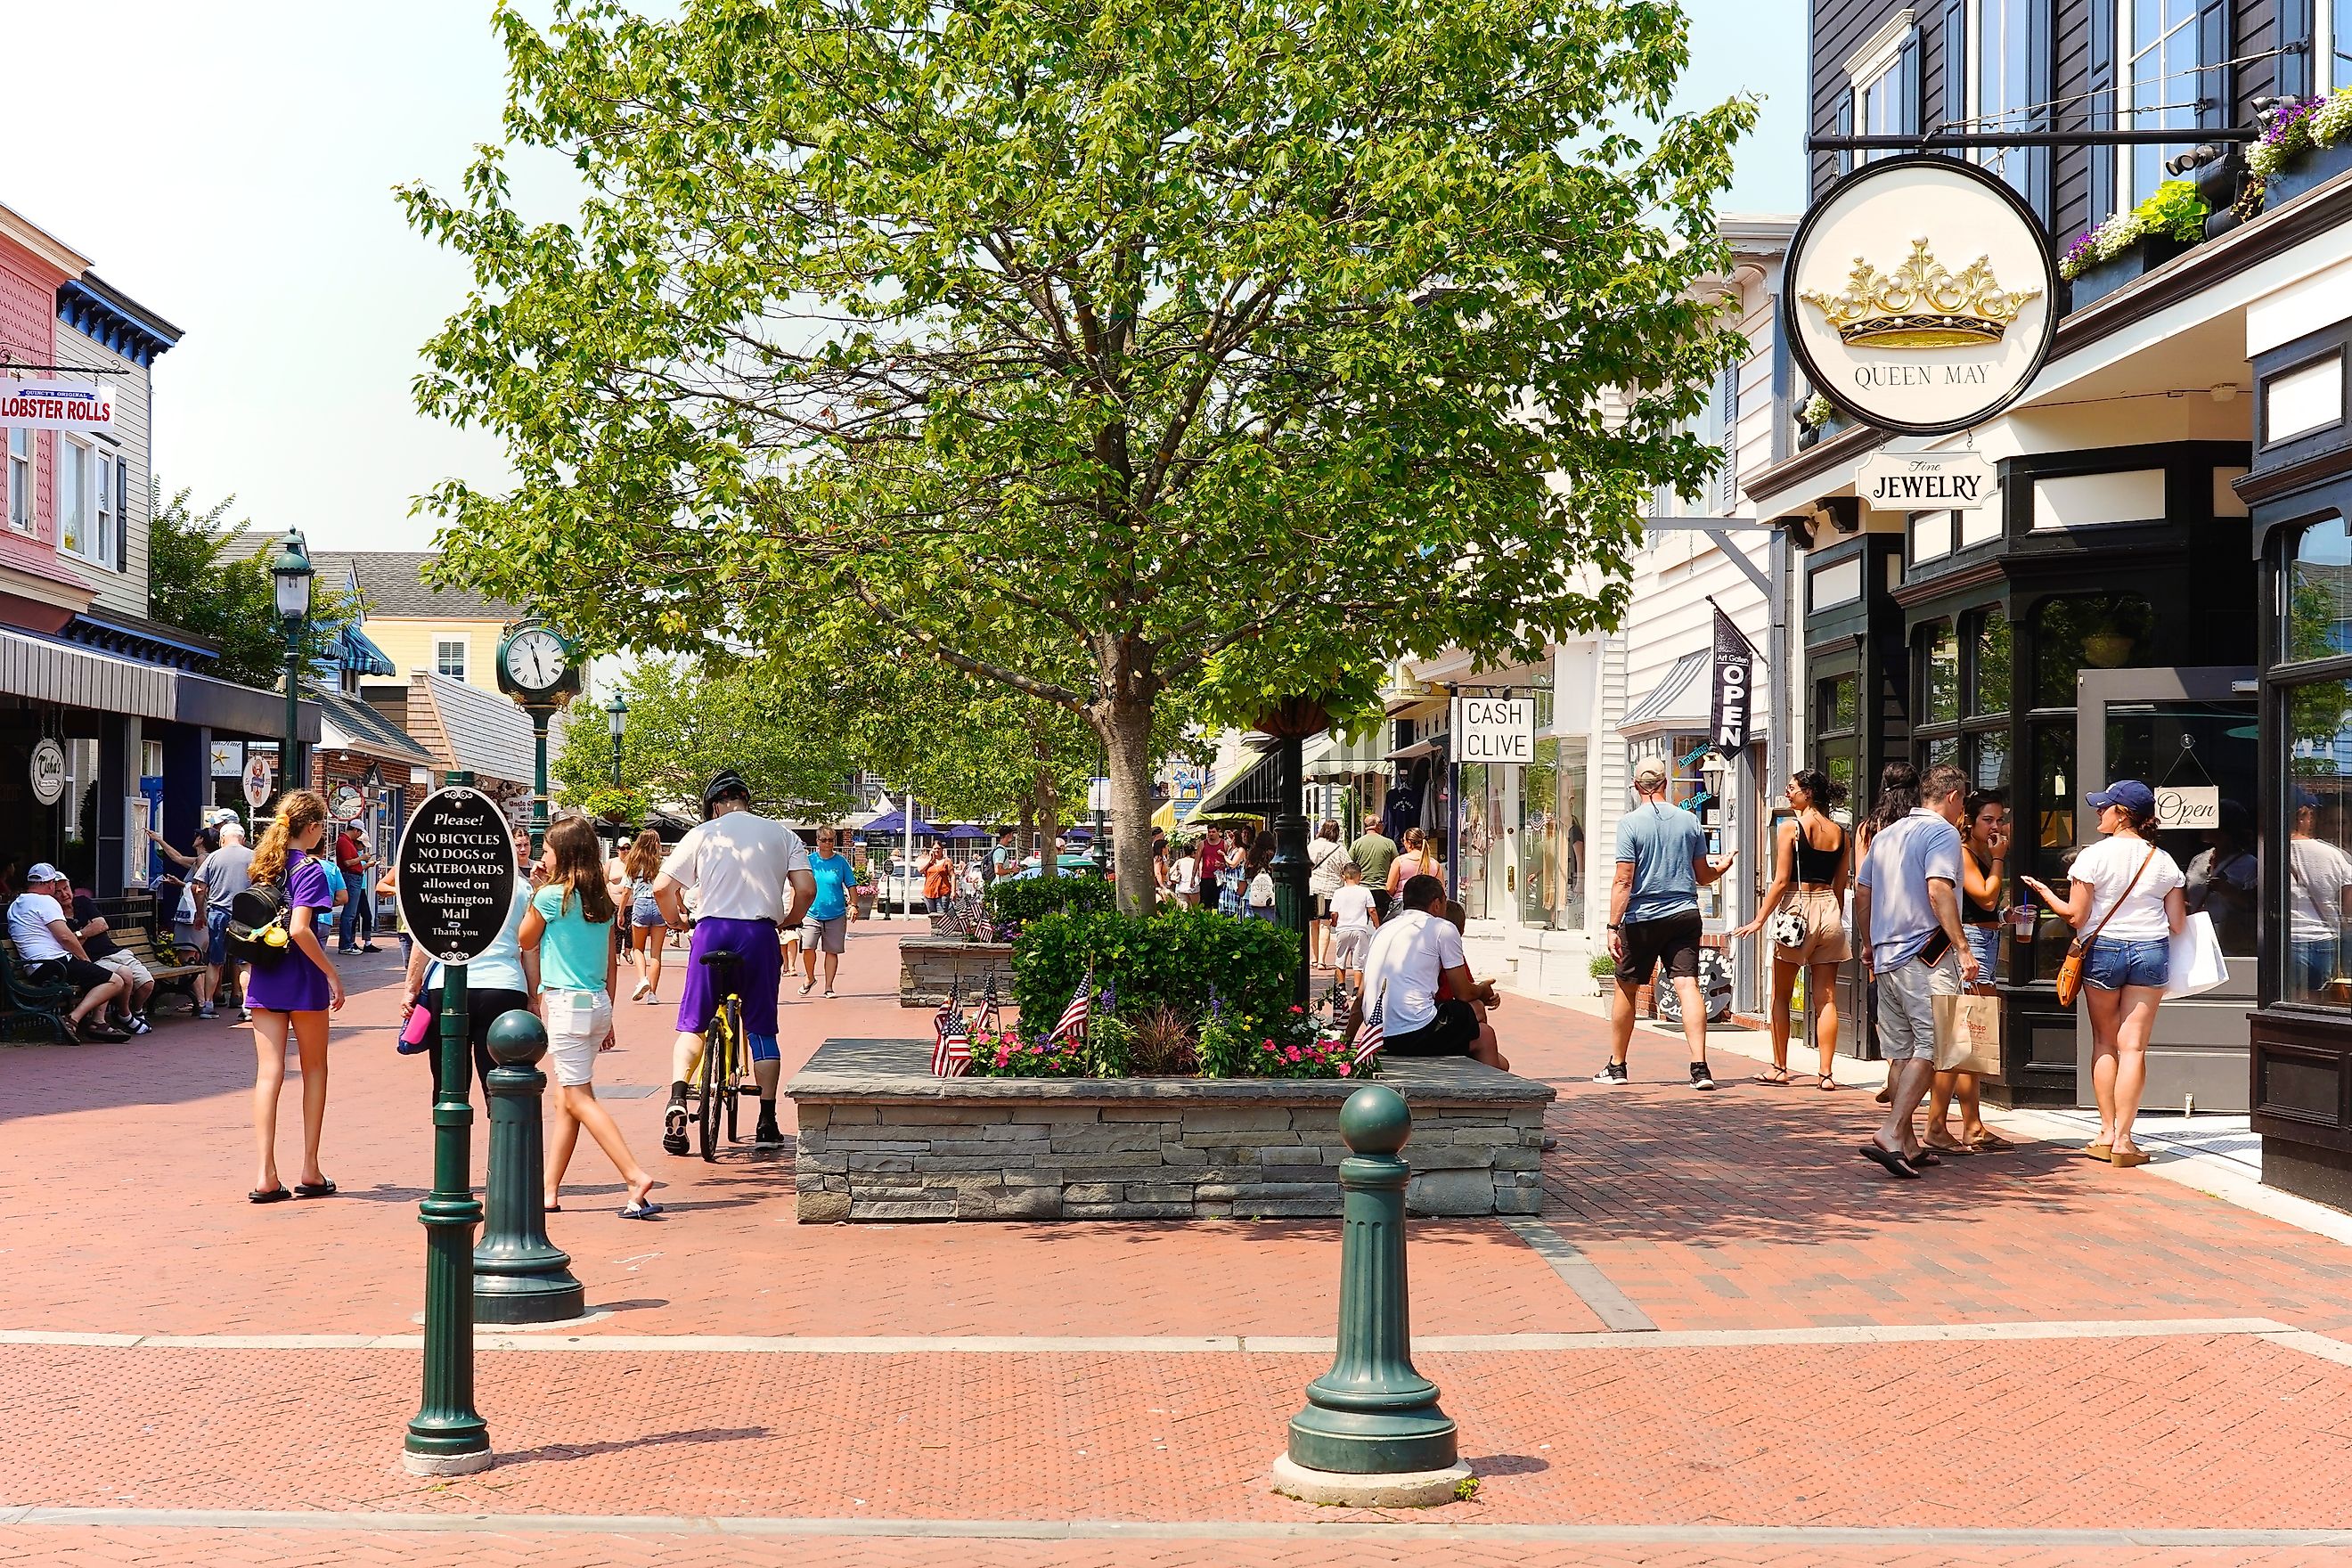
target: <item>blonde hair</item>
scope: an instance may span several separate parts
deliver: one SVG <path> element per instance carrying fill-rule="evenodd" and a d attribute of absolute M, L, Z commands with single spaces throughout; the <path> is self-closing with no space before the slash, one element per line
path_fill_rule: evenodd
<path fill-rule="evenodd" d="M 662 863 L 662 844 L 657 833 L 652 829 L 646 829 L 640 833 L 622 857 L 622 865 L 626 875 L 633 879 L 650 879 L 658 873 Z"/>
<path fill-rule="evenodd" d="M 285 875 L 295 838 L 329 818 L 327 803 L 320 794 L 308 790 L 296 790 L 282 798 L 278 814 L 266 829 L 255 851 L 249 873 L 256 884 L 275 884 Z"/>

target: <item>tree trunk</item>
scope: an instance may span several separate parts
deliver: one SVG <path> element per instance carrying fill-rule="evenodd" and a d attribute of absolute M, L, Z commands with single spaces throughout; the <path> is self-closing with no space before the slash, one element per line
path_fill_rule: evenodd
<path fill-rule="evenodd" d="M 1105 749 L 1111 790 L 1111 816 L 1118 908 L 1130 914 L 1150 914 L 1156 901 L 1151 857 L 1152 705 L 1148 701 L 1108 702 L 1097 706 L 1094 721 Z"/>
<path fill-rule="evenodd" d="M 1037 763 L 1035 777 L 1036 815 L 1040 837 L 1038 848 L 1041 878 L 1059 876 L 1057 839 L 1059 835 L 1056 784 L 1052 764 L 1051 747 L 1043 723 L 1033 727 L 1033 748 Z"/>

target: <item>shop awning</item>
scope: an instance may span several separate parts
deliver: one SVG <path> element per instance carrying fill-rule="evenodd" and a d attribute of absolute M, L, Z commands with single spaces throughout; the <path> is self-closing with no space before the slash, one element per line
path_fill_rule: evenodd
<path fill-rule="evenodd" d="M 327 749 L 352 752 L 406 768 L 433 765 L 436 760 L 432 752 L 362 700 L 338 693 L 313 691 L 308 700 L 319 704 L 322 716 L 318 742 Z"/>
<path fill-rule="evenodd" d="M 1224 815 L 1229 805 L 1247 813 L 1261 809 L 1255 797 L 1272 782 L 1270 773 L 1265 775 L 1266 752 L 1253 752 L 1212 788 L 1185 814 L 1184 822 L 1189 825 Z M 1245 781 L 1259 781 L 1256 786 L 1245 794 L 1241 788 Z"/>
<path fill-rule="evenodd" d="M 1171 801 L 1163 804 L 1153 812 L 1150 824 L 1162 833 L 1173 833 L 1177 825 L 1177 804 Z"/>
<path fill-rule="evenodd" d="M 1308 742 L 1304 751 L 1302 776 L 1309 780 L 1349 777 L 1380 771 L 1384 758 L 1375 731 L 1355 740 L 1329 733 Z"/>
<path fill-rule="evenodd" d="M 1703 728 L 1708 720 L 1701 678 L 1711 659 L 1711 649 L 1702 649 L 1682 655 L 1646 696 L 1630 709 L 1616 726 L 1622 734 L 1661 728 L 1689 728 L 1694 722 Z"/>
<path fill-rule="evenodd" d="M 236 734 L 277 738 L 284 724 L 284 696 L 12 631 L 0 631 L 0 694 L 141 718 L 206 725 Z M 319 737 L 320 712 L 314 702 L 298 704 L 298 741 L 315 742 Z"/>

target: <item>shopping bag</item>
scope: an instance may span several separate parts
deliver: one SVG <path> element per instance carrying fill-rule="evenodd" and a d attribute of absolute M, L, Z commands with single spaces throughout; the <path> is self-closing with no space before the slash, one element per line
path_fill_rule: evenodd
<path fill-rule="evenodd" d="M 1998 1078 L 2000 1072 L 2001 1005 L 2000 996 L 1970 993 L 1954 996 L 1938 995 L 1932 1000 L 1937 1036 L 1966 1047 L 1967 1055 L 1955 1069 L 1984 1077 Z"/>
<path fill-rule="evenodd" d="M 2189 996 L 2214 989 L 2226 980 L 2226 963 L 2210 914 L 2201 910 L 2188 916 L 2181 931 L 2170 937 L 2168 967 L 2168 979 L 2162 993 L 2166 998 Z"/>

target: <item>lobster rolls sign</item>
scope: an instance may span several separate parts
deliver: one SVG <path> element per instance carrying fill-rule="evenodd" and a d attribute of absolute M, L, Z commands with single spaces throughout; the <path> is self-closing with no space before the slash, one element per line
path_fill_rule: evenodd
<path fill-rule="evenodd" d="M 75 381 L 0 378 L 0 428 L 21 428 L 112 435 L 114 426 L 114 400 L 112 391 L 97 384 Z"/>
<path fill-rule="evenodd" d="M 2060 284 L 2048 238 L 2029 207 L 2007 184 L 1973 164 L 1943 156 L 1915 156 L 1874 162 L 1835 184 L 1809 211 L 1790 242 L 1783 295 L 1784 328 L 1813 387 L 1867 425 L 1908 435 L 1938 435 L 1968 429 L 2000 411 L 2024 392 L 2048 354 L 2060 308 Z"/>

